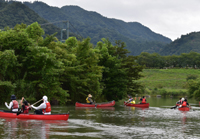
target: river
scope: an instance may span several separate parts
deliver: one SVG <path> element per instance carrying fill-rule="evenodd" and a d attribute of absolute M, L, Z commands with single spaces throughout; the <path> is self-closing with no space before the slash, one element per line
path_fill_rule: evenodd
<path fill-rule="evenodd" d="M 0 118 L 0 130 L 1 138 L 17 138 L 21 139 L 32 138 L 40 138 L 44 139 L 48 138 L 63 139 L 67 138 L 78 139 L 123 139 L 121 138 L 130 139 L 170 139 L 168 138 L 177 139 L 191 139 L 200 138 L 200 111 L 199 102 L 192 99 L 188 99 L 188 101 L 191 105 L 193 109 L 188 112 L 182 112 L 176 109 L 169 109 L 175 105 L 177 98 L 161 98 L 151 97 L 146 99 L 150 103 L 150 107 L 146 109 L 142 109 L 138 108 L 124 106 L 123 103 L 116 103 L 115 107 L 101 108 L 77 108 L 74 106 L 52 106 L 52 113 L 65 113 L 70 112 L 70 115 L 68 121 L 55 121 L 25 120 L 4 118 Z M 5 106 L 0 106 L 0 109 L 6 109 Z"/>

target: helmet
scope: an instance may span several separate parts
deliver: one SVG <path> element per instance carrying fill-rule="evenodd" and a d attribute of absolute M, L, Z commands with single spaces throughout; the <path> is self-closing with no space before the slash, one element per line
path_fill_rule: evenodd
<path fill-rule="evenodd" d="M 43 96 L 43 100 L 46 101 L 48 100 L 47 96 Z"/>
<path fill-rule="evenodd" d="M 11 95 L 11 100 L 16 100 L 16 96 L 15 95 Z"/>
<path fill-rule="evenodd" d="M 183 98 L 180 100 L 184 101 L 186 99 Z"/>

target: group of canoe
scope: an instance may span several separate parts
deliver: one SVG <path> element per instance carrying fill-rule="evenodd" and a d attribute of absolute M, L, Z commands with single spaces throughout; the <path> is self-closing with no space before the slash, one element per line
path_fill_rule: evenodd
<path fill-rule="evenodd" d="M 12 118 L 25 119 L 45 120 L 68 120 L 69 116 L 69 113 L 57 114 L 42 114 L 33 113 L 35 114 L 23 113 L 19 114 L 17 110 L 17 112 L 10 111 L 0 110 L 0 117 Z M 91 97 L 92 97 L 89 93 L 88 98 L 86 98 L 86 100 L 87 103 L 82 103 L 76 102 L 75 105 L 77 107 L 94 107 L 98 108 L 107 107 L 111 107 L 115 105 L 115 101 L 114 100 L 109 102 L 99 103 L 89 102 L 89 100 L 92 101 Z M 137 104 L 135 102 L 131 96 L 127 96 L 129 97 L 128 101 L 125 101 L 124 104 L 125 106 L 136 107 L 143 108 L 147 108 L 149 107 L 149 103 L 146 103 L 146 99 L 144 96 L 138 100 L 142 101 L 141 102 Z M 184 99 L 180 99 L 179 103 L 178 101 L 175 107 L 173 107 L 174 109 L 177 108 L 182 111 L 189 111 L 190 109 L 191 108 L 187 106 L 187 104 L 190 105 L 187 103 L 187 99 L 186 102 Z M 30 105 L 34 108 L 37 108 L 32 105 Z M 43 98 L 44 103 L 45 101 L 43 96 Z M 38 102 L 34 103 L 35 104 Z"/>

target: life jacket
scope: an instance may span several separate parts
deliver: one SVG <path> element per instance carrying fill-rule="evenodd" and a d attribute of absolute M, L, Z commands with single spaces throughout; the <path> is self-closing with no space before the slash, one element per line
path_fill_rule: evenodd
<path fill-rule="evenodd" d="M 91 103 L 88 99 L 89 97 L 86 98 L 86 103 Z"/>
<path fill-rule="evenodd" d="M 22 109 L 24 114 L 28 114 L 29 112 L 29 106 L 25 105 L 25 109 Z"/>
<path fill-rule="evenodd" d="M 146 99 L 144 98 L 143 98 L 141 103 L 146 103 Z"/>
<path fill-rule="evenodd" d="M 129 103 L 134 104 L 135 104 L 135 101 L 134 100 Z"/>
<path fill-rule="evenodd" d="M 46 104 L 46 108 L 41 110 L 44 112 L 42 113 L 46 113 L 51 112 L 51 106 L 49 102 L 47 103 Z"/>
<path fill-rule="evenodd" d="M 185 101 L 183 101 L 182 105 L 183 107 L 187 106 L 187 102 Z"/>
<path fill-rule="evenodd" d="M 15 100 L 12 101 L 13 103 L 12 109 L 18 109 L 19 107 L 18 102 Z"/>

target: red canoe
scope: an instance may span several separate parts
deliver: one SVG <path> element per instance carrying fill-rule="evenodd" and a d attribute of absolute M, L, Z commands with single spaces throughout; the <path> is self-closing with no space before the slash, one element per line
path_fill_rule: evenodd
<path fill-rule="evenodd" d="M 44 115 L 28 114 L 21 114 L 17 115 L 16 113 L 9 112 L 5 112 L 2 110 L 0 110 L 0 117 L 12 118 L 25 119 L 41 120 L 68 120 L 69 116 L 69 112 L 68 114 L 58 114 Z"/>
<path fill-rule="evenodd" d="M 149 107 L 149 103 L 136 104 L 128 103 L 124 102 L 124 105 L 134 107 L 140 107 L 144 108 Z"/>
<path fill-rule="evenodd" d="M 110 107 L 115 105 L 115 101 L 113 100 L 114 101 L 100 103 L 91 104 L 83 103 L 76 102 L 75 105 L 77 107 Z"/>
<path fill-rule="evenodd" d="M 181 107 L 179 108 L 178 109 L 178 110 L 183 111 L 189 111 L 191 109 L 188 107 Z"/>

